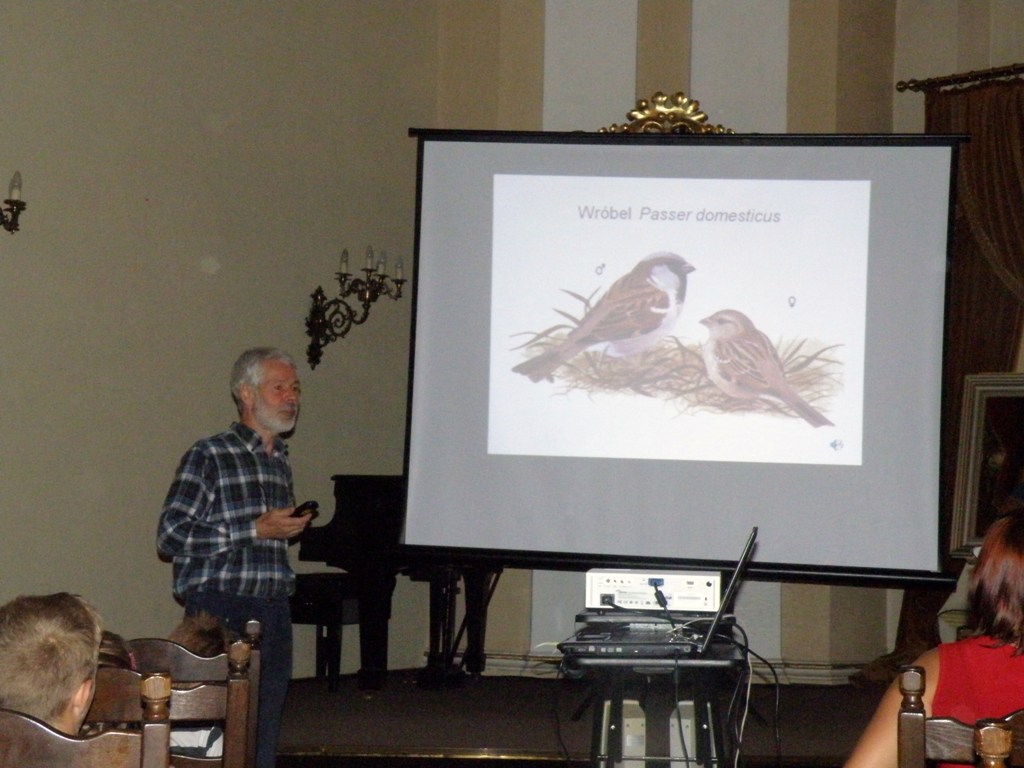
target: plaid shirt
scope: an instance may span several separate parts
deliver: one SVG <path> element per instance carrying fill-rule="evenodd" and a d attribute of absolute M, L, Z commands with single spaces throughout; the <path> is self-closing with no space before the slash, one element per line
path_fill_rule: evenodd
<path fill-rule="evenodd" d="M 294 574 L 288 562 L 287 540 L 259 539 L 256 534 L 256 518 L 268 510 L 294 505 L 291 470 L 285 443 L 276 437 L 271 455 L 266 453 L 260 436 L 251 428 L 236 422 L 226 431 L 197 442 L 183 457 L 165 501 L 157 532 L 157 547 L 160 554 L 173 560 L 174 594 L 183 601 L 193 591 L 210 591 L 250 597 L 278 597 L 290 595 L 294 590 Z"/>

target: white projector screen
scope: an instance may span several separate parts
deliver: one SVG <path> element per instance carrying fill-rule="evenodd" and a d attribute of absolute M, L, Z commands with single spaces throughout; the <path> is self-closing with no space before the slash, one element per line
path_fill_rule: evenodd
<path fill-rule="evenodd" d="M 406 466 L 409 483 L 404 544 L 455 550 L 523 567 L 704 566 L 734 559 L 752 526 L 760 528 L 753 577 L 924 580 L 941 576 L 938 505 L 941 378 L 948 233 L 957 136 L 681 136 L 413 131 L 420 145 L 411 391 Z"/>

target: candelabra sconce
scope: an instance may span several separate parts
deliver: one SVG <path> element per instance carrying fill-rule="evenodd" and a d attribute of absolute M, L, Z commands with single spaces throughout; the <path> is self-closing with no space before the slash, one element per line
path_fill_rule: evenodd
<path fill-rule="evenodd" d="M 372 247 L 368 246 L 361 278 L 349 272 L 347 249 L 343 250 L 336 276 L 339 286 L 338 296 L 329 300 L 320 285 L 311 295 L 312 305 L 306 320 L 306 332 L 311 341 L 307 349 L 307 360 L 313 369 L 321 362 L 323 348 L 337 339 L 346 336 L 353 326 L 366 322 L 371 307 L 382 295 L 397 301 L 402 295 L 402 287 L 405 282 L 401 259 L 395 263 L 395 277 L 387 276 L 387 255 L 382 251 L 379 258 L 375 257 Z"/>
<path fill-rule="evenodd" d="M 10 182 L 8 198 L 3 201 L 5 207 L 0 210 L 0 225 L 3 229 L 12 234 L 19 230 L 19 216 L 27 207 L 26 203 L 21 200 L 22 180 L 20 172 L 15 172 Z"/>

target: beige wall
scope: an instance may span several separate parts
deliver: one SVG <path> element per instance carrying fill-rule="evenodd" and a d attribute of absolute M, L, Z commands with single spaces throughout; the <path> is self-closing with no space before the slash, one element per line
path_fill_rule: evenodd
<path fill-rule="evenodd" d="M 790 0 L 790 49 L 787 88 L 787 131 L 795 133 L 888 133 L 892 130 L 894 14 L 895 4 L 889 0 L 864 0 L 854 3 L 837 0 Z"/>
<path fill-rule="evenodd" d="M 638 0 L 636 75 L 636 98 L 649 98 L 659 91 L 671 95 L 679 91 L 690 92 L 692 0 Z M 613 122 L 626 122 L 624 117 Z"/>
<path fill-rule="evenodd" d="M 308 293 L 331 280 L 342 245 L 360 254 L 367 243 L 412 260 L 416 146 L 408 127 L 538 128 L 543 110 L 543 0 L 322 0 L 299 4 L 260 1 L 240 4 L 39 0 L 0 6 L 6 76 L 0 80 L 1 176 L 22 170 L 28 207 L 20 234 L 0 238 L 0 381 L 7 426 L 0 450 L 0 601 L 22 593 L 69 589 L 91 596 L 112 628 L 129 636 L 166 633 L 180 613 L 170 596 L 170 568 L 156 559 L 152 539 L 161 502 L 179 456 L 193 440 L 223 428 L 234 416 L 226 385 L 228 367 L 241 348 L 254 344 L 278 344 L 303 357 Z M 791 130 L 886 130 L 887 78 L 924 77 L 1023 59 L 1020 4 L 1002 1 L 906 0 L 859 4 L 790 0 L 790 40 L 806 42 L 789 60 Z M 375 306 L 369 322 L 329 348 L 315 372 L 303 365 L 304 413 L 291 447 L 298 495 L 330 502 L 332 473 L 396 473 L 402 467 L 410 304 L 406 301 Z M 689 5 L 643 0 L 638 6 L 637 96 L 654 89 L 687 89 L 690 44 Z M 491 624 L 491 650 L 526 652 L 530 573 L 512 572 L 500 584 Z M 417 666 L 426 642 L 426 586 L 401 579 L 396 593 L 391 664 Z M 914 129 L 917 95 L 896 96 L 889 119 L 896 130 Z M 299 674 L 309 674 L 310 629 L 299 627 Z M 356 644 L 351 630 L 346 637 L 345 669 L 354 669 Z M 715 93 L 697 93 L 714 123 Z M 845 601 L 819 597 L 829 611 Z M 628 104 L 601 123 L 622 120 Z M 660 30 L 668 47 L 653 50 Z M 821 81 L 813 96 L 803 86 Z"/>
<path fill-rule="evenodd" d="M 414 1 L 281 3 L 41 2 L 0 5 L 8 77 L 0 78 L 1 173 L 21 169 L 27 206 L 21 232 L 0 242 L 0 390 L 5 391 L 5 436 L 0 446 L 1 600 L 23 592 L 74 590 L 92 598 L 111 627 L 129 636 L 167 632 L 180 612 L 170 595 L 170 567 L 156 560 L 153 541 L 157 515 L 178 459 L 192 441 L 226 426 L 235 416 L 226 386 L 229 367 L 241 349 L 254 344 L 277 344 L 304 358 L 304 318 L 312 289 L 333 279 L 342 245 L 361 254 L 367 243 L 412 260 L 416 145 L 407 128 L 435 125 L 437 4 Z M 401 472 L 410 304 L 380 303 L 367 324 L 326 350 L 323 364 L 313 372 L 303 363 L 304 411 L 291 446 L 298 495 L 330 503 L 333 472 Z M 422 651 L 426 608 L 421 586 L 401 585 L 410 648 L 396 650 L 407 664 Z"/>
<path fill-rule="evenodd" d="M 542 0 L 522 0 L 466 4 L 465 0 L 443 0 L 440 5 L 437 51 L 440 64 L 437 81 L 438 127 L 447 128 L 493 130 L 540 130 L 542 121 L 543 77 L 543 40 L 544 6 Z"/>

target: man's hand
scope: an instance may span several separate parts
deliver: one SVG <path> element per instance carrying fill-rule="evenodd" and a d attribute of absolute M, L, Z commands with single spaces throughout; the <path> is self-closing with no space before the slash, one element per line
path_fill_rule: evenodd
<path fill-rule="evenodd" d="M 258 538 L 271 539 L 289 539 L 299 535 L 306 527 L 312 518 L 312 514 L 305 514 L 298 517 L 293 517 L 294 506 L 269 510 L 256 519 L 256 529 Z"/>

